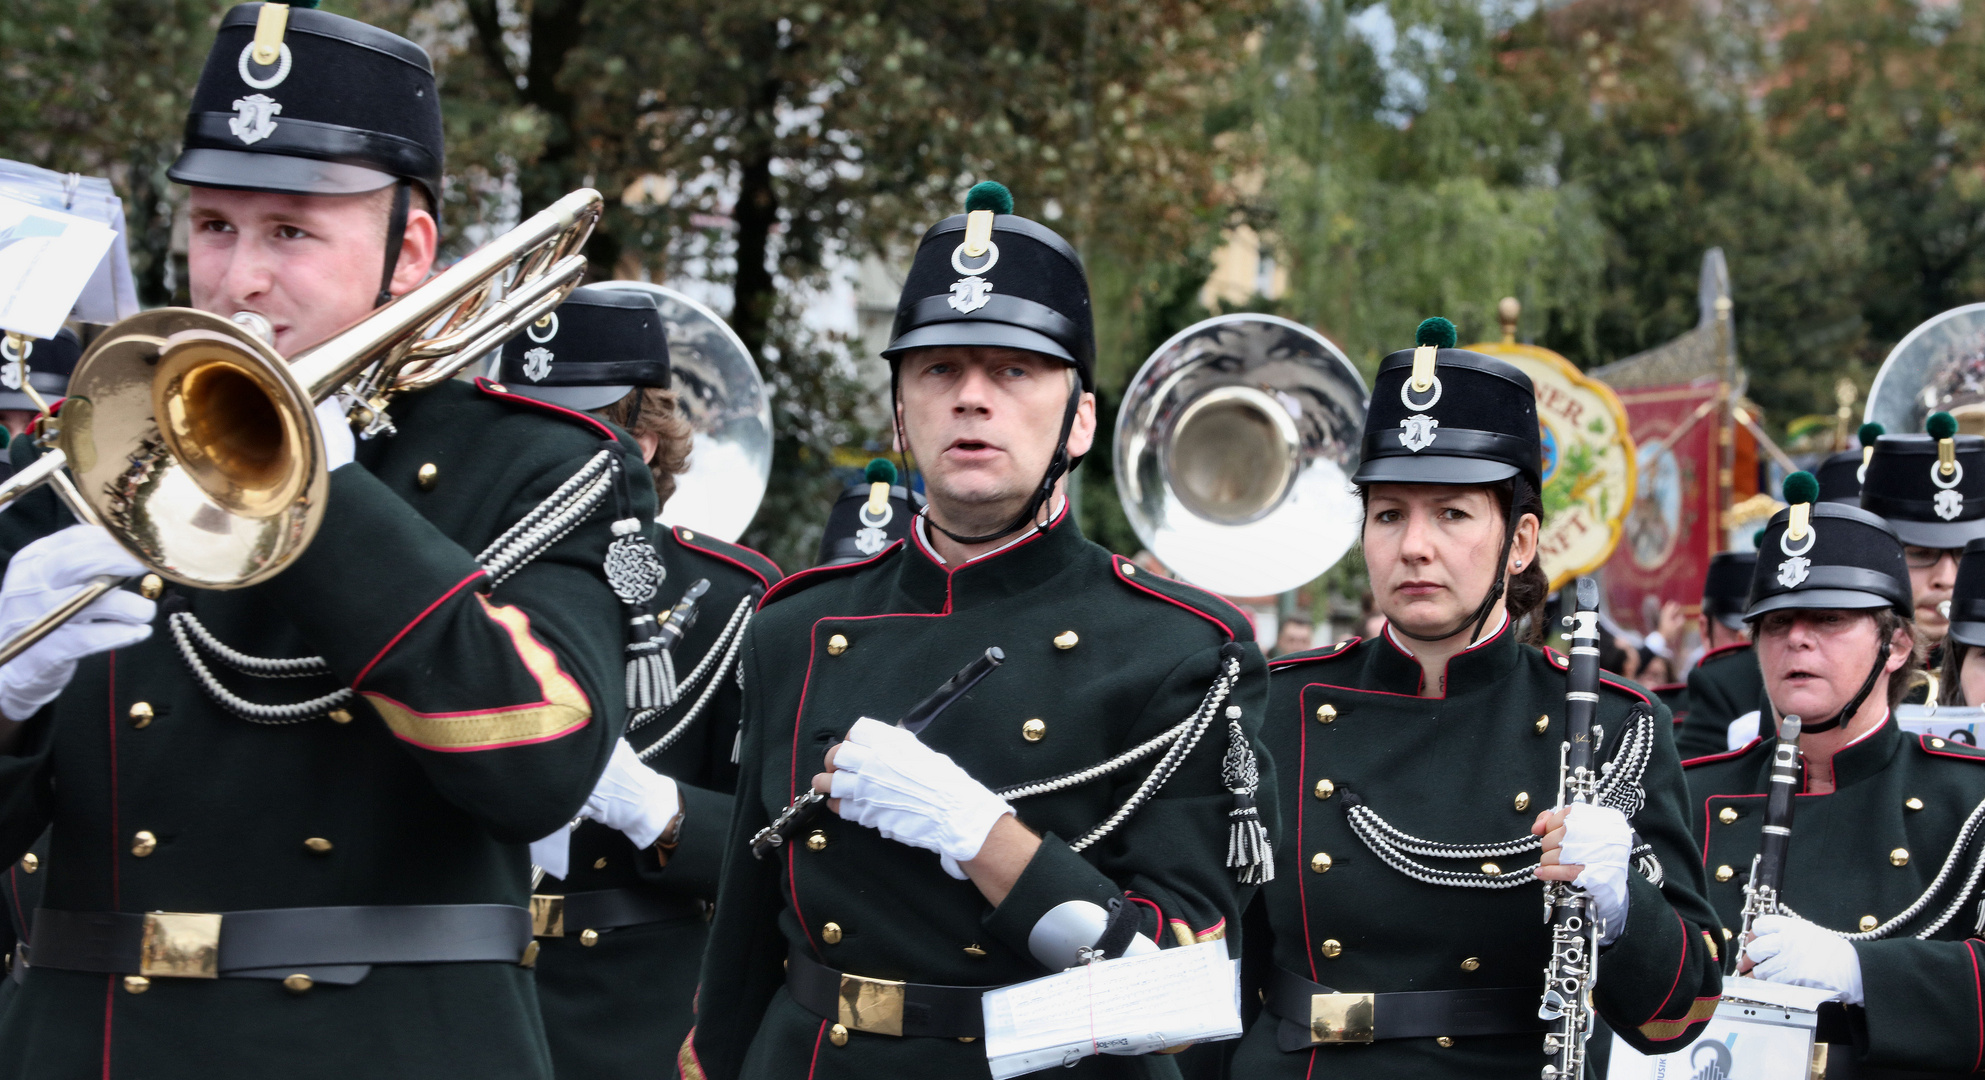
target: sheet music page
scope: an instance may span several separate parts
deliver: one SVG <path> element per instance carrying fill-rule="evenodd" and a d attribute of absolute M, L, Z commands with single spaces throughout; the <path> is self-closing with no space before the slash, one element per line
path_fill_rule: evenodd
<path fill-rule="evenodd" d="M 116 234 L 104 224 L 0 196 L 0 328 L 44 339 L 55 335 L 100 265 Z"/>
<path fill-rule="evenodd" d="M 995 1080 L 1059 1066 L 1095 1053 L 1138 1054 L 1191 1041 L 1215 1041 L 1241 1035 L 1238 962 L 1228 958 L 1225 941 L 1212 941 L 1139 956 L 1102 961 L 983 994 L 987 1055 Z"/>

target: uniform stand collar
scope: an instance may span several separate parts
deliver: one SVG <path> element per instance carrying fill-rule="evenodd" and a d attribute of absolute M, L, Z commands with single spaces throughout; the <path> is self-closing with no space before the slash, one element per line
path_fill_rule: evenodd
<path fill-rule="evenodd" d="M 1450 658 L 1446 670 L 1447 691 L 1439 697 L 1459 696 L 1491 685 L 1510 673 L 1518 662 L 1519 650 L 1510 618 L 1503 612 L 1500 624 L 1488 636 Z M 1373 661 L 1377 684 L 1370 688 L 1386 692 L 1419 696 L 1424 675 L 1419 659 L 1412 653 L 1412 639 L 1395 634 L 1389 622 L 1374 653 Z"/>
<path fill-rule="evenodd" d="M 1884 718 L 1880 725 L 1837 751 L 1832 758 L 1833 779 L 1836 790 L 1885 771 L 1906 740 L 1891 713 Z"/>
<path fill-rule="evenodd" d="M 911 530 L 908 558 L 904 562 L 902 585 L 919 602 L 938 609 L 1024 593 L 1057 574 L 1075 559 L 1085 542 L 1065 499 L 1060 504 L 1045 526 L 1030 529 L 996 549 L 956 565 L 947 564 L 931 546 L 920 515 Z"/>

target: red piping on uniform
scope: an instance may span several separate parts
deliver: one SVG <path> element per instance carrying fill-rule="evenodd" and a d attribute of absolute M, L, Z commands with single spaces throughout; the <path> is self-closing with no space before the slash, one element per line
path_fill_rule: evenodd
<path fill-rule="evenodd" d="M 816 1071 L 821 1041 L 825 1034 L 829 1023 L 823 1019 L 820 1024 L 820 1028 L 816 1035 L 816 1040 L 808 1071 L 808 1080 L 812 1080 Z"/>
<path fill-rule="evenodd" d="M 504 389 L 498 389 L 499 385 L 484 377 L 479 377 L 474 381 L 477 389 L 507 401 L 523 404 L 553 413 L 582 423 L 597 431 L 608 440 L 618 442 L 618 438 L 613 430 L 597 419 L 584 413 L 564 408 L 538 399 L 512 393 Z"/>
<path fill-rule="evenodd" d="M 1731 759 L 1742 755 L 1746 753 L 1762 741 L 1762 737 L 1754 737 L 1751 741 L 1736 749 L 1709 755 L 1684 760 L 1681 764 L 1685 768 L 1696 765 Z"/>
<path fill-rule="evenodd" d="M 1413 699 L 1418 699 L 1422 696 L 1417 693 L 1410 694 L 1397 692 L 1373 690 L 1362 688 L 1323 683 L 1310 683 L 1305 688 L 1314 687 L 1346 691 L 1352 693 L 1399 697 Z M 1432 698 L 1424 700 L 1443 700 L 1440 698 Z"/>
<path fill-rule="evenodd" d="M 826 565 L 804 569 L 785 576 L 778 582 L 770 586 L 758 605 L 760 611 L 791 584 L 819 575 L 844 573 L 874 563 L 905 543 L 899 538 L 871 557 L 855 562 Z"/>
<path fill-rule="evenodd" d="M 1707 651 L 1698 659 L 1695 666 L 1699 667 L 1713 658 L 1738 650 L 1752 648 L 1751 642 L 1738 642 Z"/>
<path fill-rule="evenodd" d="M 1049 520 L 1043 525 L 1035 526 L 1033 532 L 1026 536 L 966 560 L 954 568 L 930 547 L 923 536 L 923 531 L 916 527 L 916 517 L 927 516 L 928 510 L 922 511 L 913 517 L 909 533 L 916 541 L 917 547 L 939 567 L 947 573 L 1029 544 L 1054 528 L 1068 514 L 1069 500 L 1063 499 L 1061 508 L 1050 516 Z"/>
<path fill-rule="evenodd" d="M 1974 990 L 1975 1000 L 1979 1002 L 1979 1015 L 1978 1034 L 1980 1050 L 1974 1061 L 1973 1072 L 1979 1071 L 1981 1065 L 1985 1065 L 1985 990 L 1981 990 L 1979 967 L 1976 950 L 1972 945 L 1972 940 L 1968 939 L 1965 943 L 1974 971 Z"/>
<path fill-rule="evenodd" d="M 112 651 L 107 658 L 107 694 L 109 701 L 110 812 L 110 837 L 112 844 L 111 880 L 112 884 L 112 909 L 117 910 L 121 906 L 120 883 L 119 877 L 121 852 L 119 847 L 117 742 L 118 719 L 116 706 L 117 694 L 115 667 L 116 652 Z"/>
<path fill-rule="evenodd" d="M 1336 658 L 1365 640 L 1360 636 L 1355 635 L 1332 646 L 1327 646 L 1331 651 L 1322 655 L 1312 656 L 1298 654 L 1277 658 L 1268 662 L 1268 667 L 1272 669 L 1304 663 L 1314 662 Z"/>
<path fill-rule="evenodd" d="M 1306 850 L 1303 840 L 1303 805 L 1300 789 L 1302 785 L 1299 783 L 1292 788 L 1296 802 L 1296 871 L 1294 875 L 1298 883 L 1299 905 L 1301 909 L 1305 956 L 1307 957 L 1312 982 L 1317 982 L 1315 951 L 1312 945 L 1307 908 L 1306 885 L 1300 866 L 1300 852 Z M 1298 774 L 1299 780 L 1307 775 L 1307 724 L 1301 721 L 1307 711 L 1304 699 L 1309 688 L 1305 687 L 1299 694 L 1299 702 L 1304 704 L 1297 717 L 1300 732 Z M 1314 1047 L 1311 1052 L 1311 1069 L 1314 1064 Z"/>
<path fill-rule="evenodd" d="M 117 976 L 110 975 L 106 977 L 106 988 L 102 1064 L 102 1080 L 111 1080 L 111 1046 L 112 1024 L 115 988 Z"/>
<path fill-rule="evenodd" d="M 797 892 L 795 853 L 792 844 L 785 844 L 788 859 L 787 876 L 794 914 L 811 947 L 818 956 L 819 952 L 818 944 L 813 941 L 810 929 L 804 917 Z"/>
<path fill-rule="evenodd" d="M 1664 691 L 1686 690 L 1687 686 L 1686 682 L 1670 682 L 1649 687 L 1649 691 L 1657 693 Z"/>
<path fill-rule="evenodd" d="M 1216 617 L 1157 591 L 1147 588 L 1133 578 L 1122 573 L 1122 566 L 1134 565 L 1120 556 L 1113 556 L 1113 563 L 1118 572 L 1119 580 L 1132 587 L 1196 615 L 1216 625 L 1230 642 L 1236 640 L 1235 632 L 1223 621 Z M 1243 620 L 1251 625 L 1251 620 Z"/>
<path fill-rule="evenodd" d="M 361 670 L 350 686 L 355 690 L 374 667 L 417 625 L 460 590 L 485 575 L 485 571 L 479 568 L 431 603 L 402 628 Z"/>
<path fill-rule="evenodd" d="M 1928 740 L 1934 736 L 1924 733 L 1919 733 L 1919 744 L 1925 752 L 1934 755 L 1979 763 L 1985 759 L 1973 754 L 1956 753 L 1945 750 L 1931 749 Z"/>
<path fill-rule="evenodd" d="M 1711 800 L 1720 799 L 1732 800 L 1741 799 L 1761 799 L 1769 797 L 1763 793 L 1750 793 L 1748 794 L 1722 795 L 1712 795 L 1704 798 L 1704 821 L 1703 842 L 1701 846 L 1702 864 L 1706 869 L 1712 832 Z"/>
<path fill-rule="evenodd" d="M 768 589 L 773 583 L 755 568 L 742 561 L 714 549 L 683 539 L 681 529 L 674 529 L 675 537 L 678 542 L 708 556 L 738 567 L 756 578 Z M 778 565 L 772 560 L 765 558 L 778 572 Z M 765 559 L 762 553 L 752 552 Z"/>
<path fill-rule="evenodd" d="M 1678 914 L 1672 912 L 1681 928 L 1683 944 L 1677 970 L 1669 991 L 1662 1001 L 1636 1029 L 1660 1017 L 1662 1011 L 1672 999 L 1686 968 L 1690 947 L 1690 937 L 1687 925 Z"/>
<path fill-rule="evenodd" d="M 1163 929 L 1167 924 L 1160 907 L 1155 901 L 1132 894 L 1129 890 L 1125 890 L 1125 899 L 1135 903 L 1141 903 L 1151 908 L 1157 921 L 1158 933 L 1162 934 Z"/>
<path fill-rule="evenodd" d="M 1620 682 L 1607 678 L 1603 670 L 1600 674 L 1600 682 L 1635 697 L 1645 704 L 1653 705 L 1654 703 L 1646 694 L 1628 684 Z"/>

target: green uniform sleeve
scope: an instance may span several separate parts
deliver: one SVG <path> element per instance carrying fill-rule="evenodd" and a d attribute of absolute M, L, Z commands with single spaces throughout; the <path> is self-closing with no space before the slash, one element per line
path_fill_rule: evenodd
<path fill-rule="evenodd" d="M 1729 724 L 1739 716 L 1759 708 L 1755 695 L 1759 680 L 1747 677 L 1740 665 L 1756 665 L 1754 660 L 1748 654 L 1723 657 L 1710 665 L 1699 665 L 1690 671 L 1687 682 L 1688 714 L 1676 730 L 1675 740 L 1681 757 L 1687 759 L 1722 753 L 1727 749 L 1727 735 Z"/>
<path fill-rule="evenodd" d="M 1664 874 L 1658 888 L 1636 870 L 1630 874 L 1627 925 L 1618 938 L 1601 952 L 1594 995 L 1597 1011 L 1622 1038 L 1642 1053 L 1661 1054 L 1681 1049 L 1695 1038 L 1713 1014 L 1721 993 L 1721 970 L 1708 935 L 1719 934 L 1719 921 L 1707 901 L 1700 856 L 1688 827 L 1686 785 L 1671 734 L 1672 722 L 1667 706 L 1654 704 L 1654 747 L 1643 781 L 1645 804 L 1631 819 L 1637 835 L 1652 847 Z"/>
<path fill-rule="evenodd" d="M 319 534 L 292 566 L 264 587 L 274 602 L 300 614 L 294 621 L 337 674 L 351 684 L 413 755 L 443 796 L 483 822 L 498 838 L 523 843 L 552 832 L 575 816 L 604 766 L 624 714 L 621 607 L 602 577 L 612 501 L 492 592 L 474 556 L 358 464 L 332 472 L 328 504 Z M 559 460 L 513 496 L 498 529 L 520 519 L 580 468 L 585 458 Z M 635 513 L 653 513 L 650 495 Z"/>
<path fill-rule="evenodd" d="M 684 1080 L 740 1076 L 745 1055 L 771 1000 L 782 981 L 787 939 L 777 929 L 781 909 L 780 888 L 786 850 L 760 861 L 749 853 L 750 838 L 770 823 L 760 789 L 760 771 L 748 765 L 766 760 L 763 736 L 768 723 L 756 705 L 761 700 L 755 629 L 747 630 L 740 661 L 744 668 L 744 740 L 740 760 L 748 764 L 739 777 L 734 813 L 722 855 L 721 881 L 696 999 L 696 1022 L 678 1055 L 678 1068 Z"/>
<path fill-rule="evenodd" d="M 1102 904 L 1121 895 L 1139 903 L 1155 915 L 1161 945 L 1218 939 L 1239 926 L 1240 915 L 1255 889 L 1239 885 L 1227 861 L 1229 816 L 1235 802 L 1220 775 L 1228 738 L 1226 717 L 1219 714 L 1170 780 L 1115 832 L 1081 854 L 1050 832 L 1004 901 L 985 917 L 987 928 L 1024 956 L 1033 927 L 1049 909 L 1073 899 Z M 1207 649 L 1177 664 L 1151 699 L 1124 745 L 1137 745 L 1196 713 L 1220 670 L 1220 649 Z M 1265 665 L 1258 648 L 1245 642 L 1240 677 L 1225 705 L 1240 706 L 1242 727 L 1261 768 L 1268 760 L 1259 736 L 1268 693 Z M 1135 767 L 1119 774 L 1114 802 L 1129 799 L 1149 770 Z M 1269 814 L 1274 800 L 1265 796 L 1257 802 Z M 1266 771 L 1263 793 L 1273 781 L 1271 769 Z"/>
<path fill-rule="evenodd" d="M 667 887 L 680 894 L 707 900 L 715 900 L 721 875 L 725 841 L 729 837 L 734 804 L 732 795 L 678 781 L 677 788 L 684 816 L 676 847 L 669 852 L 666 864 L 646 851 L 636 860 L 643 881 Z"/>
<path fill-rule="evenodd" d="M 1985 1066 L 1985 998 L 1980 989 L 1985 980 L 1985 941 L 1975 938 L 1958 941 L 1929 941 L 1904 939 L 1854 943 L 1862 969 L 1865 1024 L 1852 1025 L 1861 1065 L 1968 1074 Z"/>

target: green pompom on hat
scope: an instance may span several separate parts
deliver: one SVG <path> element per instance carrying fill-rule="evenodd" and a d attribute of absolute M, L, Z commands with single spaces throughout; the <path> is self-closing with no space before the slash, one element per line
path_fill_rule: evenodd
<path fill-rule="evenodd" d="M 1817 500 L 1819 492 L 1819 483 L 1811 472 L 1799 471 L 1788 475 L 1782 488 L 1785 501 L 1789 504 L 1811 503 Z"/>
<path fill-rule="evenodd" d="M 1858 431 L 1858 438 L 1863 447 L 1872 447 L 1878 439 L 1886 433 L 1885 428 L 1880 423 L 1871 422 L 1862 424 Z"/>
<path fill-rule="evenodd" d="M 1457 332 L 1454 324 L 1442 317 L 1434 316 L 1421 321 L 1416 331 L 1415 339 L 1418 346 L 1432 346 L 1436 348 L 1454 348 L 1457 341 Z"/>
<path fill-rule="evenodd" d="M 1925 429 L 1928 434 L 1934 438 L 1940 440 L 1952 438 L 1957 432 L 1957 422 L 1949 412 L 1940 412 L 1932 413 L 1926 420 Z"/>
<path fill-rule="evenodd" d="M 1760 528 L 1755 530 L 1752 536 L 1753 548 L 1761 548 L 1766 532 L 1765 528 Z"/>
<path fill-rule="evenodd" d="M 997 214 L 1012 214 L 1014 209 L 1014 199 L 1009 189 L 1002 184 L 995 181 L 988 180 L 977 183 L 968 191 L 965 201 L 965 209 L 967 213 L 984 210 L 989 210 Z"/>
<path fill-rule="evenodd" d="M 893 485 L 897 479 L 897 470 L 894 464 L 886 459 L 878 457 L 871 460 L 865 468 L 865 483 L 881 483 Z"/>

